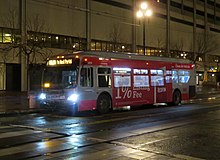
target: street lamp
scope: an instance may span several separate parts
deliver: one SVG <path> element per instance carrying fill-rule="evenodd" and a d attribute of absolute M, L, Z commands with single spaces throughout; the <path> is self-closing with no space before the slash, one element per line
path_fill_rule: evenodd
<path fill-rule="evenodd" d="M 146 54 L 145 49 L 145 45 L 146 47 L 145 42 L 145 31 L 146 21 L 146 17 L 150 17 L 152 14 L 152 10 L 150 9 L 149 8 L 147 3 L 146 2 L 142 2 L 140 5 L 140 7 L 136 14 L 137 18 L 143 18 L 143 44 L 144 50 L 143 48 L 144 54 L 144 55 Z"/>

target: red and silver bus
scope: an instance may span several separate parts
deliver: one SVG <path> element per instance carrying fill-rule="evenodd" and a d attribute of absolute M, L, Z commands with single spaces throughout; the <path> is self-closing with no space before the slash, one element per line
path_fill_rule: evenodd
<path fill-rule="evenodd" d="M 44 70 L 42 76 L 42 90 L 38 97 L 42 106 L 54 106 L 67 108 L 71 114 L 78 111 L 95 110 L 101 113 L 106 113 L 113 109 L 114 109 L 126 106 L 138 106 L 146 104 L 166 103 L 169 104 L 176 105 L 180 104 L 182 100 L 188 100 L 194 96 L 196 92 L 196 78 L 194 66 L 189 60 L 160 57 L 145 56 L 129 53 L 107 52 L 98 52 L 89 51 L 85 52 L 76 52 L 69 54 L 56 56 L 48 59 L 46 68 Z"/>

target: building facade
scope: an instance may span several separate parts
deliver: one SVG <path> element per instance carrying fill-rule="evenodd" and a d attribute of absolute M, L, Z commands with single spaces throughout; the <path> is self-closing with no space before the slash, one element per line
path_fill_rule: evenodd
<path fill-rule="evenodd" d="M 136 13 L 140 8 L 141 0 L 41 0 L 0 0 L 0 90 L 17 90 L 26 91 L 29 84 L 34 82 L 34 75 L 38 75 L 38 64 L 44 64 L 47 57 L 58 54 L 65 53 L 70 53 L 76 50 L 92 50 L 122 52 L 135 52 L 139 54 L 180 58 L 186 58 L 196 62 L 196 67 L 198 74 L 198 83 L 205 80 L 211 83 L 216 83 L 217 79 L 218 66 L 220 53 L 218 46 L 220 42 L 220 2 L 216 0 L 146 0 L 148 6 L 154 13 L 149 17 L 137 18 Z M 32 75 L 29 82 L 28 75 Z M 208 75 L 204 78 L 205 71 Z"/>

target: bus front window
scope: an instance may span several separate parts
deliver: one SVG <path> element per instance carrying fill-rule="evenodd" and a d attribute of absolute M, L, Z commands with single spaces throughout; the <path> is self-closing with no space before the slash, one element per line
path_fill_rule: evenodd
<path fill-rule="evenodd" d="M 72 88 L 76 87 L 77 81 L 77 71 L 76 67 L 75 69 L 71 67 L 47 67 L 44 72 L 43 75 L 43 84 L 49 84 L 48 87 L 43 86 L 46 88 L 62 89 L 67 88 Z"/>

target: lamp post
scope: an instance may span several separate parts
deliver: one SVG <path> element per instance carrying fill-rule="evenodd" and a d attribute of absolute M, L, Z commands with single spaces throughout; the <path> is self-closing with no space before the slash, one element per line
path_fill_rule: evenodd
<path fill-rule="evenodd" d="M 142 18 L 143 20 L 143 47 L 144 47 L 143 51 L 144 55 L 146 55 L 145 46 L 146 46 L 145 41 L 145 36 L 146 32 L 145 34 L 146 30 L 145 32 L 146 22 L 146 17 L 150 17 L 152 14 L 152 10 L 150 9 L 149 8 L 147 3 L 145 2 L 141 2 L 143 3 L 140 3 L 139 9 L 136 14 L 137 18 Z"/>

